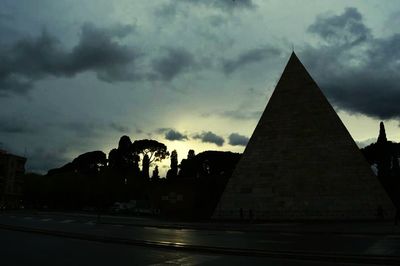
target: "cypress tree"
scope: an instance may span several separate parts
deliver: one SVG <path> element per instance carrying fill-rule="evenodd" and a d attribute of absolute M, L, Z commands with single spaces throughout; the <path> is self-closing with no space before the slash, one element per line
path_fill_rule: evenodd
<path fill-rule="evenodd" d="M 379 135 L 377 141 L 378 144 L 382 144 L 387 143 L 387 139 L 385 130 L 384 123 L 382 122 L 380 122 L 380 128 Z"/>
<path fill-rule="evenodd" d="M 173 152 L 172 150 L 171 157 L 171 165 L 170 163 L 171 170 L 171 174 L 172 176 L 170 177 L 176 177 L 178 173 L 178 157 L 177 152 L 175 149 Z"/>
<path fill-rule="evenodd" d="M 377 143 L 378 159 L 377 157 L 378 176 L 381 178 L 386 178 L 390 173 L 391 160 L 391 156 L 389 148 L 389 144 L 387 140 L 384 124 L 383 122 L 380 122 L 380 127 L 378 139 L 376 145 Z"/>
<path fill-rule="evenodd" d="M 144 178 L 148 179 L 149 177 L 149 173 L 150 161 L 148 155 L 146 155 L 148 154 L 144 155 L 142 163 L 142 174 Z"/>

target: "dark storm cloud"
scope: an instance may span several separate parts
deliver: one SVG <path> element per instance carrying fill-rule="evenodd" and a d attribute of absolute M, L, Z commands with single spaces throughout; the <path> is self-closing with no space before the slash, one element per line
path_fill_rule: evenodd
<path fill-rule="evenodd" d="M 202 5 L 214 8 L 218 8 L 223 10 L 244 9 L 242 8 L 249 9 L 256 7 L 252 0 L 180 0 L 180 2 L 191 3 L 191 4 Z"/>
<path fill-rule="evenodd" d="M 100 134 L 101 128 L 102 130 L 102 125 L 99 124 L 94 122 L 78 121 L 74 121 L 70 122 L 66 122 L 54 124 L 53 126 L 58 128 L 59 129 L 63 129 L 64 131 L 68 131 L 77 135 L 81 138 L 89 138 L 97 135 Z"/>
<path fill-rule="evenodd" d="M 112 129 L 120 133 L 129 133 L 130 130 L 129 129 L 127 126 L 119 124 L 115 122 L 111 122 L 109 125 L 111 129 Z"/>
<path fill-rule="evenodd" d="M 124 26 L 120 25 L 107 29 L 103 29 L 97 28 L 91 24 L 82 25 L 80 37 L 78 44 L 68 51 L 62 47 L 60 40 L 45 31 L 36 38 L 26 38 L 18 41 L 9 47 L 4 47 L 0 49 L 0 95 L 4 96 L 10 93 L 26 93 L 33 85 L 34 81 L 50 76 L 73 76 L 80 72 L 89 71 L 94 71 L 100 79 L 110 82 L 114 81 L 129 80 L 137 78 L 135 75 L 126 71 L 126 65 L 133 63 L 138 54 L 130 48 L 121 44 L 117 41 L 133 31 L 132 26 Z"/>
<path fill-rule="evenodd" d="M 114 131 L 119 133 L 124 134 L 130 133 L 130 128 L 123 124 L 115 122 L 104 123 L 97 121 L 75 121 L 71 122 L 67 122 L 57 123 L 50 124 L 51 127 L 74 133 L 78 135 L 79 137 L 90 138 L 101 135 L 102 133 L 111 131 L 110 129 Z M 134 131 L 139 134 L 141 131 L 139 128 Z"/>
<path fill-rule="evenodd" d="M 170 2 L 172 3 L 163 4 L 156 8 L 155 12 L 154 12 L 156 17 L 159 18 L 161 17 L 162 18 L 170 19 L 175 17 L 177 13 L 178 12 L 176 3 L 174 2 Z"/>
<path fill-rule="evenodd" d="M 85 24 L 82 28 L 80 40 L 77 46 L 73 48 L 70 59 L 70 63 L 66 62 L 65 69 L 66 70 L 73 74 L 84 71 L 91 70 L 95 71 L 100 79 L 111 82 L 116 81 L 130 80 L 136 77 L 124 71 L 126 66 L 133 61 L 139 55 L 130 48 L 115 41 L 115 39 L 120 39 L 133 32 L 133 27 L 120 25 L 107 29 L 99 29 L 90 24 Z"/>
<path fill-rule="evenodd" d="M 244 120 L 253 119 L 257 119 L 261 117 L 262 112 L 260 111 L 254 111 L 236 110 L 228 110 L 230 111 L 225 111 L 220 114 L 222 116 L 223 116 L 235 119 Z"/>
<path fill-rule="evenodd" d="M 170 128 L 159 128 L 157 131 L 157 133 L 164 134 L 165 139 L 172 141 L 183 141 L 188 140 L 188 136 L 180 132 Z"/>
<path fill-rule="evenodd" d="M 38 172 L 44 174 L 50 169 L 57 168 L 62 166 L 71 160 L 66 156 L 67 149 L 64 147 L 53 148 L 49 148 L 39 147 L 41 148 L 36 148 L 31 151 L 28 150 L 27 159 L 28 157 L 27 163 L 27 167 L 29 171 Z"/>
<path fill-rule="evenodd" d="M 34 126 L 27 122 L 26 120 L 19 118 L 8 116 L 1 116 L 0 119 L 0 134 L 4 133 L 9 134 L 30 134 L 35 131 Z"/>
<path fill-rule="evenodd" d="M 195 139 L 199 139 L 204 143 L 212 143 L 218 145 L 216 146 L 221 146 L 224 144 L 224 140 L 223 137 L 217 135 L 210 131 L 206 132 L 203 132 L 199 134 L 194 135 L 193 138 Z"/>
<path fill-rule="evenodd" d="M 163 57 L 153 60 L 152 64 L 157 76 L 164 80 L 169 81 L 176 77 L 180 73 L 187 71 L 196 67 L 196 63 L 193 55 L 183 48 L 166 48 L 167 54 Z"/>
<path fill-rule="evenodd" d="M 173 130 L 169 130 L 169 131 L 165 133 L 165 137 L 167 140 L 176 141 L 174 140 L 180 141 L 187 140 L 188 138 L 187 136 L 177 131 Z"/>
<path fill-rule="evenodd" d="M 234 110 L 220 111 L 204 113 L 203 112 L 202 117 L 218 116 L 237 120 L 247 120 L 258 119 L 261 117 L 262 111 L 257 111 L 245 110 L 248 109 L 241 106 L 239 108 Z"/>
<path fill-rule="evenodd" d="M 318 16 L 315 21 L 308 29 L 308 31 L 319 35 L 320 37 L 328 42 L 343 44 L 349 44 L 353 45 L 366 40 L 370 37 L 370 31 L 364 24 L 362 20 L 362 16 L 356 8 L 347 8 L 342 15 L 324 16 Z"/>
<path fill-rule="evenodd" d="M 32 82 L 30 81 L 24 81 L 13 75 L 7 74 L 7 76 L 2 74 L 0 68 L 0 97 L 6 97 L 11 93 L 20 94 L 24 94 L 28 92 L 31 88 L 32 86 Z"/>
<path fill-rule="evenodd" d="M 365 25 L 361 14 L 354 8 L 348 8 L 341 15 L 335 16 L 318 17 L 314 23 L 309 27 L 309 31 L 317 36 L 323 42 L 318 46 L 306 46 L 300 56 L 330 100 L 335 105 L 350 112 L 359 113 L 382 119 L 400 118 L 400 83 L 400 34 L 396 34 L 382 38 L 375 37 Z"/>
<path fill-rule="evenodd" d="M 239 54 L 236 58 L 232 59 L 227 59 L 223 60 L 222 65 L 224 73 L 228 75 L 237 70 L 247 65 L 257 63 L 266 60 L 270 57 L 274 57 L 278 56 L 282 53 L 278 48 L 270 47 L 265 47 L 261 48 L 257 48 L 246 51 L 241 54 Z"/>
<path fill-rule="evenodd" d="M 70 159 L 67 155 L 67 149 L 68 145 L 63 145 L 59 146 L 54 144 L 49 147 L 42 146 L 38 147 L 33 147 L 29 145 L 22 148 L 16 149 L 10 148 L 14 146 L 9 143 L 0 143 L 0 149 L 3 149 L 10 153 L 25 157 L 27 158 L 26 167 L 26 172 L 33 172 L 45 174 L 48 170 L 54 168 L 59 167 L 67 163 Z M 24 140 L 23 143 L 27 143 Z"/>
<path fill-rule="evenodd" d="M 249 140 L 249 138 L 245 136 L 236 133 L 232 133 L 228 138 L 229 140 L 229 144 L 233 146 L 246 146 Z"/>

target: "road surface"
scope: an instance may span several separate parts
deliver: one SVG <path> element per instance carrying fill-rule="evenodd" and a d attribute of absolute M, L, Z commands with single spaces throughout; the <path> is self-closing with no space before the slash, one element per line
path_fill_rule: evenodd
<path fill-rule="evenodd" d="M 144 218 L 139 226 L 137 222 L 130 225 L 126 222 L 98 223 L 97 216 L 19 213 L 1 213 L 0 218 L 0 252 L 2 265 L 242 265 L 246 264 L 253 265 L 364 265 L 368 264 L 395 265 L 400 262 L 400 235 L 396 233 L 331 233 L 303 232 L 294 230 L 260 231 L 242 231 L 228 228 L 224 230 L 168 228 L 167 226 L 143 226 Z M 287 224 L 285 228 L 294 229 L 302 224 Z"/>

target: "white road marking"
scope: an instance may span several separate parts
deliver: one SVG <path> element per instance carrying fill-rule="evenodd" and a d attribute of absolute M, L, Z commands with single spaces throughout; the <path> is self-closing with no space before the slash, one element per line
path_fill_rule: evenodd
<path fill-rule="evenodd" d="M 226 233 L 231 234 L 244 234 L 244 232 L 240 231 L 225 231 Z"/>
<path fill-rule="evenodd" d="M 190 255 L 192 256 L 188 256 L 180 257 L 175 259 L 164 261 L 160 263 L 150 264 L 153 266 L 175 265 L 199 265 L 214 260 L 218 259 L 218 256 L 210 255 Z"/>
<path fill-rule="evenodd" d="M 31 217 L 24 217 L 23 219 L 29 220 L 33 218 Z"/>
<path fill-rule="evenodd" d="M 287 232 L 285 233 L 279 233 L 280 235 L 287 236 L 299 236 L 302 234 L 298 233 Z"/>
<path fill-rule="evenodd" d="M 338 236 L 343 237 L 359 238 L 373 238 L 377 237 L 373 235 L 361 234 L 342 234 Z"/>
<path fill-rule="evenodd" d="M 51 221 L 53 219 L 49 218 L 44 218 L 46 219 L 42 219 L 39 221 Z"/>
<path fill-rule="evenodd" d="M 84 224 L 88 225 L 94 225 L 96 224 L 92 221 L 89 221 Z"/>
<path fill-rule="evenodd" d="M 64 220 L 59 223 L 70 223 L 75 221 L 73 220 Z"/>
<path fill-rule="evenodd" d="M 289 241 L 275 240 L 260 240 L 256 242 L 261 243 L 275 243 L 284 244 L 293 243 L 293 241 Z"/>
<path fill-rule="evenodd" d="M 192 232 L 198 231 L 194 229 L 181 229 L 181 231 Z"/>

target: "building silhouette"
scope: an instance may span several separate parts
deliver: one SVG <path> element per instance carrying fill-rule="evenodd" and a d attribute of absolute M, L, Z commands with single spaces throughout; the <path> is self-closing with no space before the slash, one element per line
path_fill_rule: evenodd
<path fill-rule="evenodd" d="M 20 206 L 20 202 L 22 195 L 23 178 L 25 169 L 26 158 L 8 153 L 6 151 L 0 150 L 0 208 L 17 208 Z"/>
<path fill-rule="evenodd" d="M 344 125 L 324 95 L 298 58 L 293 52 L 258 124 L 214 212 L 213 218 L 218 219 L 302 219 L 375 219 L 383 213 L 387 217 L 394 217 L 394 206 L 376 176 L 374 176 L 368 164 Z"/>

